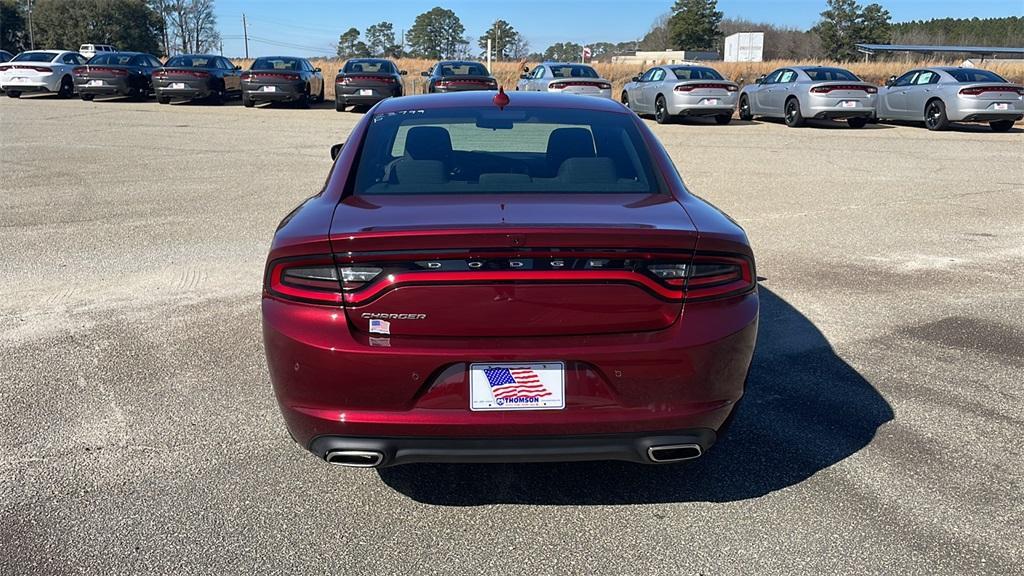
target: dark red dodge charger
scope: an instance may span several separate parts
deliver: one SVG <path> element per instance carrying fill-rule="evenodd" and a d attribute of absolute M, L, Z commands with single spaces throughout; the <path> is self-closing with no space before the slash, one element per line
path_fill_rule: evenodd
<path fill-rule="evenodd" d="M 266 265 L 262 306 L 265 347 L 272 382 L 291 435 L 301 445 L 332 464 L 370 467 L 419 462 L 496 462 L 618 459 L 646 463 L 675 462 L 699 457 L 711 448 L 742 396 L 755 344 L 759 308 L 753 254 L 743 229 L 710 204 L 688 192 L 664 148 L 642 121 L 622 105 L 603 99 L 546 94 L 469 92 L 384 100 L 363 117 L 340 152 L 323 191 L 294 210 L 279 224 Z"/>

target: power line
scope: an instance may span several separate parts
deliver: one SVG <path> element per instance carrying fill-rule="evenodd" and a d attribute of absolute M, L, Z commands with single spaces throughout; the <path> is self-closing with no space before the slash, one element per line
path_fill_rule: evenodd
<path fill-rule="evenodd" d="M 330 29 L 318 27 L 314 27 L 275 20 L 265 19 L 254 17 L 250 17 L 251 20 L 276 25 L 306 30 L 335 34 L 339 34 L 338 29 Z"/>

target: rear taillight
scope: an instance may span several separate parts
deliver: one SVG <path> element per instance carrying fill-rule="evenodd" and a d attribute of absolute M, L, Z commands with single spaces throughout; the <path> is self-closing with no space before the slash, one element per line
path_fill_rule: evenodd
<path fill-rule="evenodd" d="M 564 89 L 573 86 L 579 86 L 596 87 L 600 89 L 610 89 L 611 85 L 605 82 L 589 81 L 558 81 L 549 84 L 549 89 Z"/>
<path fill-rule="evenodd" d="M 86 67 L 82 66 L 80 66 L 73 69 L 73 74 L 76 76 L 83 76 L 85 75 L 87 71 Z M 3 70 L 3 67 L 0 67 L 0 70 Z"/>
<path fill-rule="evenodd" d="M 689 92 L 696 89 L 722 89 L 732 92 L 737 91 L 737 87 L 729 84 L 711 83 L 701 83 L 697 84 L 689 84 L 679 85 L 674 88 L 674 91 L 679 92 Z"/>
<path fill-rule="evenodd" d="M 752 265 L 746 258 L 729 256 L 707 255 L 696 255 L 687 273 L 685 285 L 685 298 L 687 302 L 716 299 L 738 295 L 751 291 L 755 285 L 755 279 Z"/>
<path fill-rule="evenodd" d="M 985 86 L 983 87 L 978 87 L 966 88 L 959 91 L 959 95 L 965 95 L 974 96 L 979 95 L 985 92 L 1009 92 L 1017 94 L 1024 94 L 1024 88 L 1019 88 L 1011 86 Z"/>
<path fill-rule="evenodd" d="M 12 67 L 5 65 L 0 65 L 0 72 L 6 71 Z"/>
<path fill-rule="evenodd" d="M 152 77 L 157 78 L 162 78 L 167 76 L 167 72 L 162 70 L 157 70 L 152 73 Z"/>
<path fill-rule="evenodd" d="M 872 86 L 850 85 L 833 85 L 829 86 L 817 86 L 810 89 L 810 93 L 821 94 L 826 94 L 836 90 L 857 91 L 863 91 L 869 94 L 877 93 L 877 88 Z"/>
<path fill-rule="evenodd" d="M 338 271 L 331 256 L 314 257 L 276 261 L 269 266 L 265 283 L 267 290 L 274 295 L 290 299 L 325 304 L 341 304 L 343 299 Z"/>
<path fill-rule="evenodd" d="M 38 72 L 45 73 L 50 73 L 52 72 L 52 68 L 48 67 L 36 66 L 30 66 L 32 67 L 28 67 Z"/>
<path fill-rule="evenodd" d="M 358 289 L 374 279 L 383 272 L 382 268 L 367 266 L 343 266 L 338 268 L 344 290 L 354 290 Z"/>

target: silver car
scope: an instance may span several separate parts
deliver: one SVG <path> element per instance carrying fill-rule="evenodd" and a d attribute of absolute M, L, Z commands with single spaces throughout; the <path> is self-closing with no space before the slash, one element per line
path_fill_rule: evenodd
<path fill-rule="evenodd" d="M 603 78 L 589 65 L 573 63 L 544 62 L 533 69 L 525 68 L 516 86 L 516 90 L 525 91 L 535 91 L 594 96 L 611 98 L 611 82 Z"/>
<path fill-rule="evenodd" d="M 944 130 L 953 122 L 988 122 L 994 131 L 1008 131 L 1014 123 L 1024 117 L 1024 87 L 1009 82 L 993 72 L 972 68 L 932 67 L 911 70 L 898 78 L 893 76 L 880 91 L 878 97 L 877 117 L 881 120 L 896 120 L 923 121 L 929 130 Z"/>
<path fill-rule="evenodd" d="M 693 116 L 713 116 L 718 124 L 729 124 L 735 109 L 739 86 L 735 83 L 724 79 L 720 73 L 709 67 L 690 65 L 665 65 L 651 68 L 625 85 L 621 97 L 621 102 L 638 114 L 653 114 L 658 124 L 665 124 L 678 117 Z"/>
<path fill-rule="evenodd" d="M 744 86 L 740 94 L 739 115 L 742 120 L 749 120 L 757 116 L 783 118 L 789 127 L 799 127 L 805 124 L 806 119 L 845 119 L 851 128 L 860 128 L 867 124 L 875 115 L 878 87 L 873 84 L 861 81 L 855 74 L 842 68 L 811 66 L 779 68 L 761 79 L 755 84 Z"/>

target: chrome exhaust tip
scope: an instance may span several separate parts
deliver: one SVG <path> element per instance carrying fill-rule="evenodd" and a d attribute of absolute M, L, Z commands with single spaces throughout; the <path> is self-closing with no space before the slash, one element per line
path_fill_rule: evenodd
<path fill-rule="evenodd" d="M 648 448 L 647 453 L 650 460 L 656 463 L 664 463 L 677 462 L 695 459 L 700 457 L 703 453 L 700 444 L 684 444 L 653 446 Z"/>
<path fill-rule="evenodd" d="M 328 463 L 341 466 L 364 468 L 372 468 L 377 466 L 383 461 L 384 456 L 381 452 L 356 450 L 332 450 L 327 453 L 324 458 Z"/>

